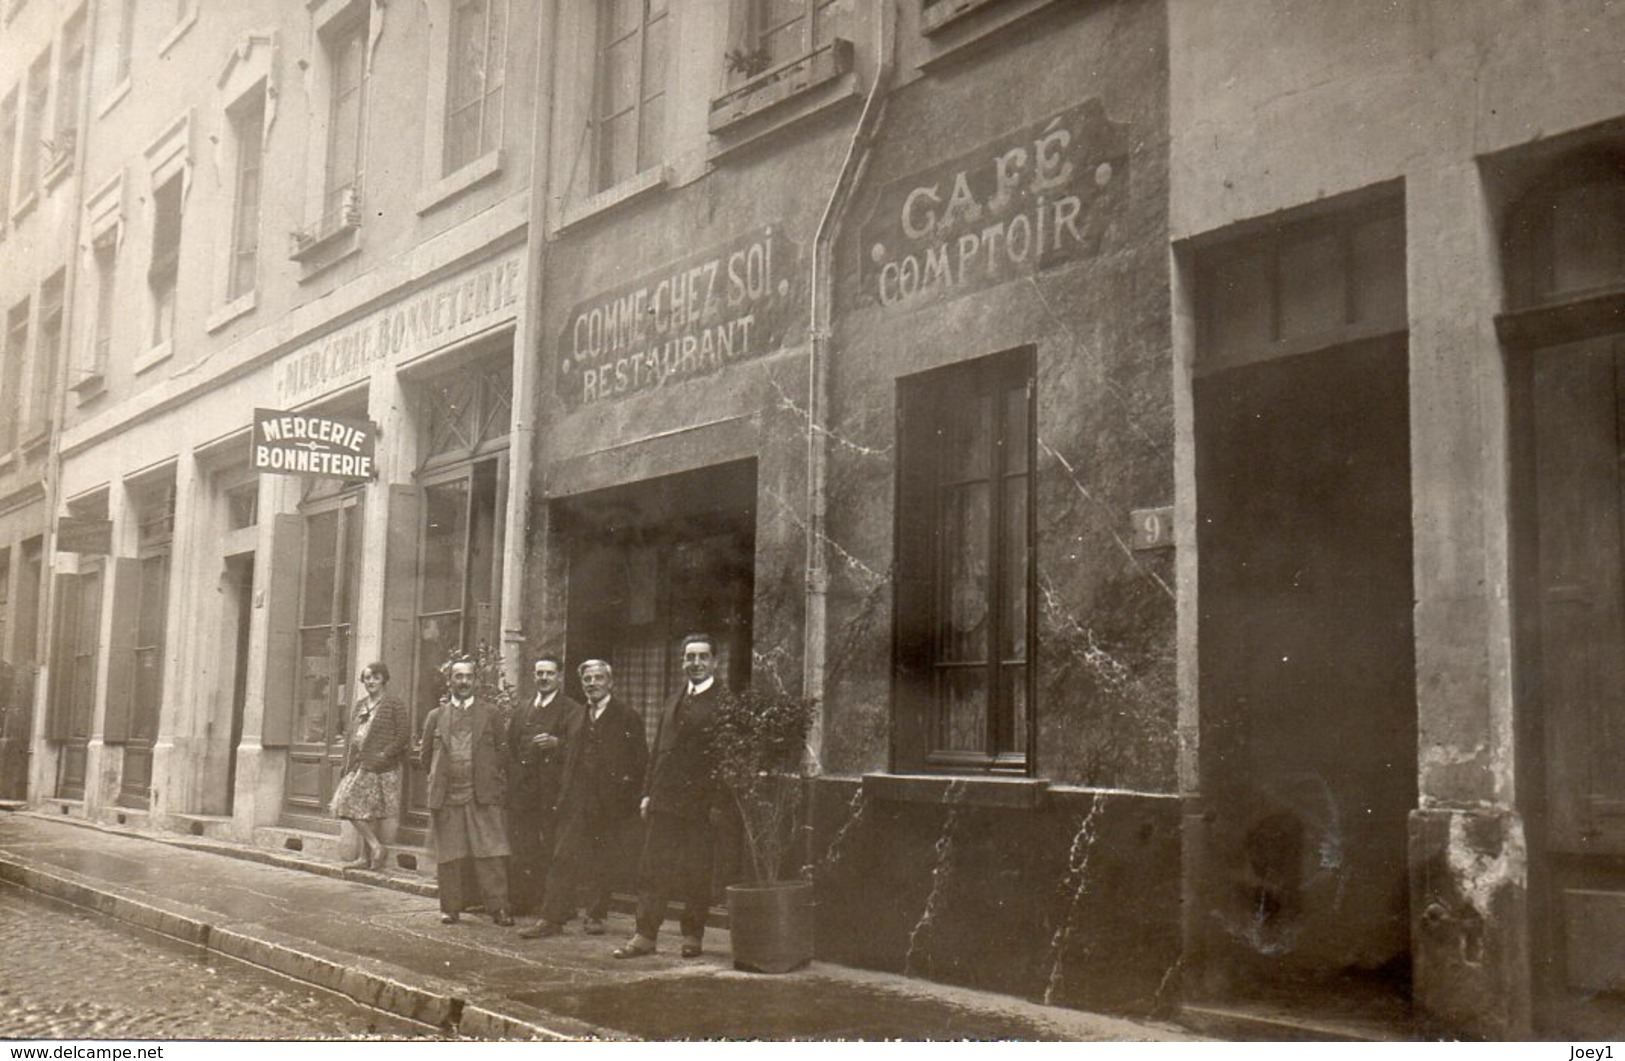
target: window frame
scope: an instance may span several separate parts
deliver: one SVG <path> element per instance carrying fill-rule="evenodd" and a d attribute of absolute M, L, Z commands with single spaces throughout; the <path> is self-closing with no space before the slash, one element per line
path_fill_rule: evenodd
<path fill-rule="evenodd" d="M 1037 537 L 1035 496 L 1037 391 L 1035 350 L 1028 347 L 945 366 L 897 381 L 898 461 L 894 513 L 897 575 L 893 622 L 893 770 L 909 772 L 1032 775 L 1036 769 Z M 986 583 L 980 598 L 986 617 L 984 660 L 954 660 L 945 644 L 953 599 L 946 582 L 949 564 L 944 552 L 951 540 L 946 501 L 953 489 L 970 484 L 970 479 L 951 480 L 943 464 L 952 449 L 942 439 L 973 401 L 989 401 L 991 418 L 986 457 L 987 502 Z M 941 734 L 947 718 L 946 674 L 982 667 L 986 706 L 980 748 L 954 748 Z M 1019 553 L 1010 552 L 1011 529 L 1001 517 L 1009 508 L 1010 480 L 1019 479 L 1025 500 Z M 1011 437 L 1009 396 L 1021 389 L 1025 434 Z M 1004 646 L 1019 643 L 1021 655 L 1006 658 Z M 1020 667 L 1020 676 L 1013 684 L 1005 681 L 1007 669 Z M 1008 607 L 1013 590 L 1019 590 L 1019 607 Z M 1020 555 L 1019 571 L 1009 560 Z"/>
<path fill-rule="evenodd" d="M 662 169 L 667 153 L 668 103 L 671 67 L 671 37 L 673 21 L 669 0 L 630 0 L 642 4 L 643 10 L 636 29 L 613 40 L 614 26 L 607 9 L 618 0 L 599 0 L 595 7 L 594 45 L 591 98 L 589 116 L 591 133 L 589 195 L 598 195 L 637 181 L 646 174 Z M 631 106 L 606 115 L 609 65 L 605 58 L 611 50 L 629 43 L 637 52 L 636 81 Z M 637 138 L 632 171 L 621 175 L 614 170 L 604 129 L 606 123 L 629 116 Z M 650 27 L 657 23 L 665 37 L 664 76 L 657 92 L 647 93 L 648 40 Z M 645 112 L 650 102 L 660 100 L 661 116 L 652 160 L 644 157 Z M 650 19 L 650 4 L 662 4 L 658 17 Z"/>
<path fill-rule="evenodd" d="M 35 330 L 34 355 L 30 393 L 28 428 L 24 434 L 23 444 L 41 440 L 49 433 L 55 411 L 52 404 L 60 374 L 59 368 L 66 335 L 67 313 L 65 301 L 67 294 L 67 270 L 63 268 L 54 271 L 39 287 L 39 319 Z"/>
<path fill-rule="evenodd" d="M 227 109 L 227 117 L 232 133 L 233 154 L 232 169 L 233 178 L 225 298 L 228 305 L 255 298 L 259 284 L 259 261 L 262 242 L 266 123 L 268 105 L 266 84 L 262 81 Z M 250 186 L 253 190 L 251 209 L 248 203 Z M 242 271 L 247 260 L 246 284 Z M 253 244 L 245 249 L 245 242 Z"/>
<path fill-rule="evenodd" d="M 3 346 L 0 346 L 0 394 L 18 394 L 22 390 L 31 330 L 32 298 L 25 296 L 7 309 L 4 321 Z M 22 443 L 24 427 L 22 403 L 17 403 L 0 416 L 0 462 L 9 459 Z"/>

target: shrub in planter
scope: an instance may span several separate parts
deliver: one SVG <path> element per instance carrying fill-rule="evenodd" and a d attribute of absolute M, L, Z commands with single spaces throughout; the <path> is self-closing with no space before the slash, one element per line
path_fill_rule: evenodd
<path fill-rule="evenodd" d="M 713 721 L 713 777 L 732 798 L 741 820 L 749 874 L 747 882 L 727 888 L 735 967 L 765 972 L 785 972 L 805 964 L 812 957 L 812 919 L 811 882 L 798 875 L 784 880 L 786 866 L 797 862 L 795 849 L 804 808 L 806 742 L 816 709 L 811 701 L 785 694 L 744 690 L 725 695 Z"/>

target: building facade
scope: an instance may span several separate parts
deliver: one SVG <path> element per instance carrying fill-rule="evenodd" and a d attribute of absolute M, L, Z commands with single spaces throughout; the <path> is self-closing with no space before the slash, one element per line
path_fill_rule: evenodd
<path fill-rule="evenodd" d="M 1625 1021 L 1618 747 L 1622 615 L 1615 346 L 1625 273 L 1624 111 L 1613 57 L 1625 26 L 1601 1 L 1489 7 L 1035 0 L 310 0 L 306 4 L 7 0 L 0 63 L 4 346 L 0 348 L 0 646 L 14 685 L 0 740 L 0 780 L 52 813 L 336 855 L 346 840 L 326 812 L 360 665 L 382 658 L 421 726 L 448 651 L 493 645 L 511 672 L 543 650 L 614 662 L 616 693 L 655 726 L 688 631 L 712 634 L 725 678 L 817 700 L 804 865 L 816 885 L 821 958 L 1080 1007 L 1235 1023 L 1285 1011 L 1294 1019 L 1489 1037 L 1605 1035 Z M 368 432 L 371 467 L 345 479 L 257 472 L 256 422 L 271 414 Z M 426 869 L 422 779 L 407 771 L 398 852 Z M 737 853 L 721 844 L 719 889 Z"/>

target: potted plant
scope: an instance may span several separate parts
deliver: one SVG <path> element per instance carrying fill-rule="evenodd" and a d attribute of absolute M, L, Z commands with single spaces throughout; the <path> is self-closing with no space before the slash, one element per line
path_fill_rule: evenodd
<path fill-rule="evenodd" d="M 744 882 L 727 887 L 731 942 L 735 968 L 771 973 L 783 973 L 806 964 L 813 957 L 812 882 L 800 874 L 797 846 L 804 806 L 806 741 L 815 713 L 812 701 L 786 694 L 745 690 L 728 693 L 719 705 L 713 724 L 713 777 L 733 800 L 742 826 L 748 874 Z"/>

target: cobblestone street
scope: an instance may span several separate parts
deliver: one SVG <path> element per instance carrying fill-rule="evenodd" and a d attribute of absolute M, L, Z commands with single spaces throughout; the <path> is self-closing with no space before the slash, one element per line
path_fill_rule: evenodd
<path fill-rule="evenodd" d="M 0 1037 L 28 1039 L 341 1039 L 372 1037 L 417 1037 L 425 1032 L 398 1019 L 362 1008 L 330 994 L 215 955 L 200 955 L 185 946 L 123 925 L 106 918 L 27 896 L 8 886 L 0 889 Z"/>

